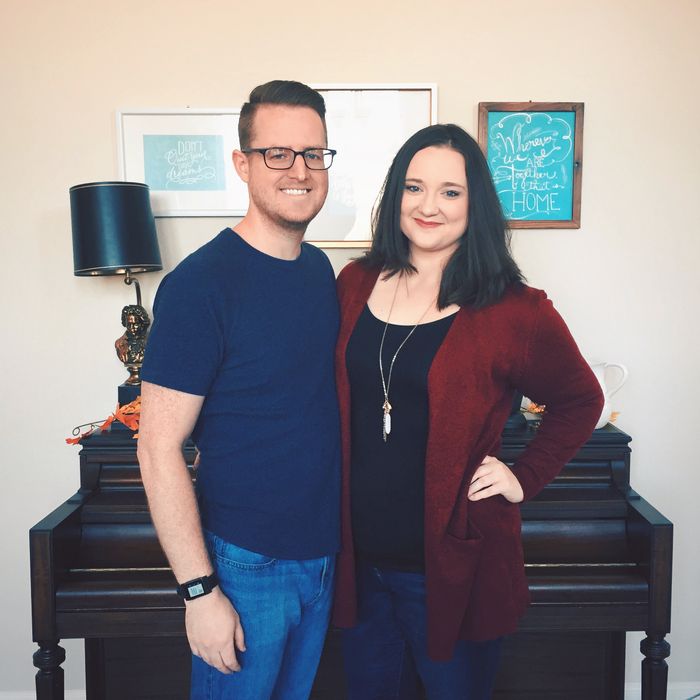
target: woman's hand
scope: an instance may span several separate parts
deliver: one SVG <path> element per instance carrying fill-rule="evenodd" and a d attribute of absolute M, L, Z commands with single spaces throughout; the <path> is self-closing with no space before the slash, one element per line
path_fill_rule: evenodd
<path fill-rule="evenodd" d="M 525 496 L 518 480 L 509 467 L 493 456 L 487 456 L 476 470 L 472 479 L 468 493 L 469 500 L 474 501 L 501 494 L 511 503 L 520 503 Z"/>

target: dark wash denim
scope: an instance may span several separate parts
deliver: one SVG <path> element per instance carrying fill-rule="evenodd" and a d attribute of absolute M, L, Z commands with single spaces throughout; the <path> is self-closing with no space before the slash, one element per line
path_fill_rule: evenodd
<path fill-rule="evenodd" d="M 239 613 L 245 636 L 246 652 L 236 652 L 243 670 L 237 673 L 223 674 L 193 655 L 190 700 L 308 700 L 322 650 L 328 624 L 333 591 L 335 555 L 307 560 L 290 560 L 276 559 L 241 548 L 207 532 L 205 538 L 223 591 Z"/>
<path fill-rule="evenodd" d="M 429 700 L 489 700 L 498 666 L 502 638 L 481 642 L 459 641 L 451 661 L 436 662 L 429 659 L 427 653 L 427 637 L 425 583 L 425 574 L 383 569 L 360 561 L 358 568 L 359 617 L 356 627 L 343 631 L 343 653 L 348 682 L 349 700 L 417 700 L 422 697 L 418 689 L 418 676 L 424 686 Z"/>

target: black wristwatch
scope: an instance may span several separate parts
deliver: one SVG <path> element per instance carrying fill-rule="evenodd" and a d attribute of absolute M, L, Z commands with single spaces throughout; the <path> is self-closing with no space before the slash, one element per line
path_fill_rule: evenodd
<path fill-rule="evenodd" d="M 177 586 L 176 593 L 186 601 L 198 598 L 208 594 L 219 584 L 216 573 L 212 573 L 211 575 L 193 579 Z"/>

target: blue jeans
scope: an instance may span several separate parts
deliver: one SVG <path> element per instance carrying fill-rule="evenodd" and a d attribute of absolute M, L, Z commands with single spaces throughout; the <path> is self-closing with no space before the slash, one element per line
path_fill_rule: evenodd
<path fill-rule="evenodd" d="M 275 559 L 235 546 L 210 533 L 204 534 L 222 590 L 239 613 L 245 636 L 246 652 L 236 652 L 242 668 L 238 673 L 223 674 L 197 657 L 192 658 L 191 700 L 307 700 L 310 694 L 324 642 L 329 619 L 333 588 L 335 556 L 300 561 Z"/>
<path fill-rule="evenodd" d="M 343 653 L 348 682 L 349 700 L 417 700 L 420 696 L 417 690 L 417 676 L 422 682 L 429 700 L 486 700 L 490 699 L 499 659 L 501 638 L 483 642 L 458 641 L 452 660 L 441 662 L 429 660 L 427 653 L 427 629 L 425 595 L 425 578 L 424 574 L 382 569 L 359 562 L 357 575 L 359 608 L 357 626 L 343 631 Z"/>

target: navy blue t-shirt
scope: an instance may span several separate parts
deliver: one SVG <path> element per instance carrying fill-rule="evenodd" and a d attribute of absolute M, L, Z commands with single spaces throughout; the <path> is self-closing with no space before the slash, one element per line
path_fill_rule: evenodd
<path fill-rule="evenodd" d="M 334 553 L 339 547 L 340 455 L 339 423 L 334 374 L 334 350 L 339 322 L 333 270 L 323 251 L 304 242 L 297 260 L 282 260 L 256 250 L 231 229 L 227 229 L 188 257 L 163 279 L 154 302 L 154 318 L 141 375 L 145 381 L 206 398 L 192 436 L 202 456 L 196 479 L 202 526 L 235 545 L 277 558 L 306 559 Z"/>

